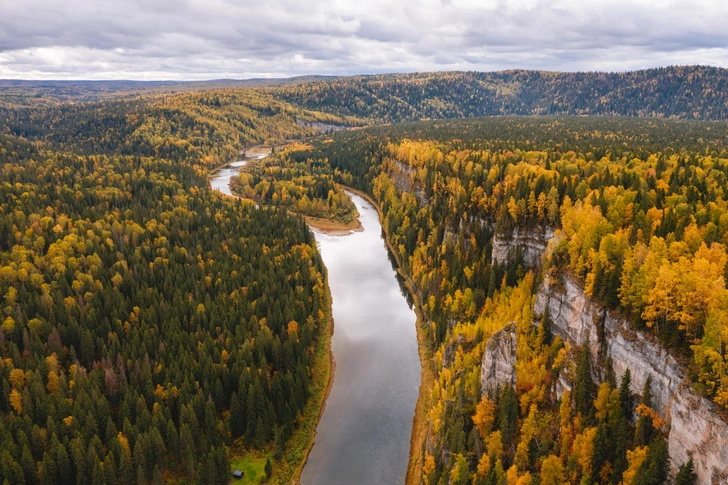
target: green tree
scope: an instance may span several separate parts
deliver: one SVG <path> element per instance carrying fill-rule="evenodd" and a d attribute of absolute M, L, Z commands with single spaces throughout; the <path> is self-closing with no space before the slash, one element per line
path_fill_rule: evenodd
<path fill-rule="evenodd" d="M 698 477 L 694 469 L 694 463 L 691 455 L 688 461 L 681 466 L 675 478 L 675 485 L 696 485 Z"/>
<path fill-rule="evenodd" d="M 582 348 L 579 360 L 577 364 L 574 388 L 574 401 L 576 411 L 586 418 L 589 418 L 593 410 L 593 401 L 596 388 L 591 375 L 591 353 L 589 340 L 587 339 Z"/>

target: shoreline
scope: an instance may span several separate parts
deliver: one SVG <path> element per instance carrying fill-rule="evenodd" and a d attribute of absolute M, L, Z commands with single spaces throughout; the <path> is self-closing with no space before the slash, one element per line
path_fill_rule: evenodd
<path fill-rule="evenodd" d="M 421 367 L 421 378 L 418 398 L 416 403 L 411 435 L 409 459 L 405 481 L 405 485 L 417 485 L 422 472 L 423 462 L 422 449 L 426 438 L 427 428 L 426 417 L 430 409 L 429 394 L 434 384 L 435 376 L 435 370 L 433 365 L 433 352 L 425 331 L 424 325 L 426 321 L 419 296 L 416 292 L 413 284 L 408 275 L 404 272 L 399 255 L 395 252 L 390 239 L 390 235 L 384 224 L 383 214 L 379 205 L 371 196 L 357 189 L 341 184 L 344 188 L 364 198 L 375 207 L 379 215 L 380 225 L 385 235 L 384 241 L 397 264 L 397 273 L 402 277 L 405 286 L 412 297 L 414 310 L 417 317 L 416 330 L 418 345 L 418 351 Z"/>
<path fill-rule="evenodd" d="M 416 332 L 421 372 L 418 397 L 413 416 L 408 465 L 404 485 L 416 485 L 422 472 L 423 460 L 422 452 L 427 432 L 427 417 L 430 407 L 429 395 L 434 383 L 435 371 L 433 364 L 433 353 L 425 326 L 426 321 L 420 299 L 409 276 L 405 273 L 400 257 L 394 250 L 389 233 L 384 224 L 383 213 L 378 203 L 368 194 L 347 185 L 339 184 L 345 189 L 367 200 L 377 211 L 380 224 L 384 233 L 384 241 L 397 266 L 396 272 L 402 277 L 405 287 L 412 298 L 414 311 L 416 315 Z M 328 316 L 326 328 L 321 336 L 323 342 L 317 343 L 316 355 L 322 352 L 328 354 L 322 370 L 318 365 L 314 367 L 314 373 L 323 372 L 315 381 L 322 383 L 325 377 L 325 387 L 319 398 L 312 397 L 303 414 L 305 416 L 314 410 L 318 410 L 315 420 L 309 416 L 289 439 L 289 443 L 295 443 L 297 435 L 305 436 L 305 444 L 300 450 L 303 458 L 297 465 L 285 459 L 286 455 L 296 451 L 294 447 L 286 451 L 283 458 L 279 460 L 269 483 L 301 485 L 300 479 L 314 444 L 318 426 L 323 414 L 333 385 L 336 363 L 331 347 L 335 323 L 333 318 L 332 299 L 327 274 L 326 281 L 327 308 Z M 332 236 L 344 236 L 363 230 L 358 214 L 354 223 L 344 225 L 324 218 L 324 224 L 317 224 L 317 218 L 302 216 L 310 229 Z M 231 161 L 208 172 L 209 176 L 235 162 Z M 234 193 L 231 197 L 254 201 Z M 300 215 L 290 211 L 293 216 Z M 275 473 L 279 470 L 284 473 Z"/>
<path fill-rule="evenodd" d="M 310 227 L 323 234 L 334 236 L 345 236 L 350 234 L 353 232 L 360 232 L 364 230 L 359 219 L 359 215 L 357 212 L 357 217 L 351 223 L 341 223 L 328 219 L 302 215 Z M 301 214 L 289 210 L 290 214 L 301 215 Z"/>
<path fill-rule="evenodd" d="M 331 346 L 335 325 L 333 314 L 333 301 L 328 283 L 328 275 L 326 275 L 326 292 L 328 303 L 328 321 L 325 338 L 324 350 L 328 358 L 325 374 L 327 374 L 326 387 L 319 403 L 314 403 L 319 409 L 310 438 L 307 441 L 303 455 L 303 459 L 300 464 L 295 469 L 291 476 L 287 481 L 294 485 L 301 485 L 300 480 L 304 469 L 314 445 L 317 432 L 318 425 L 325 411 L 326 403 L 332 389 L 335 371 L 336 367 L 336 363 Z"/>
<path fill-rule="evenodd" d="M 300 479 L 309 455 L 315 442 L 316 430 L 325 410 L 326 402 L 332 388 L 336 364 L 331 347 L 335 324 L 333 316 L 333 302 L 328 280 L 328 273 L 325 280 L 326 304 L 326 322 L 315 348 L 314 352 L 316 361 L 313 367 L 315 391 L 310 398 L 303 411 L 301 425 L 293 433 L 287 443 L 287 447 L 282 458 L 274 461 L 274 472 L 268 483 L 300 485 Z M 224 164 L 208 171 L 208 187 L 215 173 L 240 160 L 235 160 Z M 299 464 L 293 464 L 285 459 L 292 453 L 294 461 L 299 452 L 303 457 Z M 247 450 L 242 448 L 240 453 L 230 454 L 230 461 L 233 462 L 235 457 L 243 456 Z M 235 199 L 255 201 L 242 197 L 237 194 L 222 194 Z M 244 158 L 252 148 L 262 150 L 266 147 L 259 145 L 242 151 Z M 302 438 L 304 443 L 300 450 L 296 449 L 297 438 Z M 269 457 L 267 447 L 261 450 L 253 451 Z M 357 214 L 356 226 L 353 230 L 363 230 Z M 323 385 L 323 390 L 319 395 L 317 391 L 319 385 Z M 315 419 L 308 415 L 316 411 Z M 324 358 L 323 365 L 319 365 L 320 358 Z M 294 444 L 289 449 L 288 444 Z M 231 450 L 236 446 L 232 445 Z"/>
<path fill-rule="evenodd" d="M 261 144 L 262 145 L 254 145 L 250 147 L 242 149 L 240 153 L 242 160 L 231 160 L 215 167 L 207 169 L 208 183 L 209 185 L 209 180 L 214 174 L 223 169 L 228 168 L 231 164 L 242 161 L 252 160 L 252 156 L 253 157 L 261 155 L 265 153 L 266 156 L 272 152 L 272 148 Z M 264 151 L 270 149 L 267 153 Z M 248 153 L 254 151 L 257 153 Z"/>

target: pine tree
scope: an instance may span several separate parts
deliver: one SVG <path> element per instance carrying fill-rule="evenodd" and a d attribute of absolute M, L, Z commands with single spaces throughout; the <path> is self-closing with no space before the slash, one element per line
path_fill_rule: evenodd
<path fill-rule="evenodd" d="M 638 419 L 635 430 L 634 445 L 638 447 L 648 445 L 651 441 L 655 431 L 652 420 L 649 416 L 643 414 Z M 651 408 L 652 403 L 651 376 L 648 377 L 643 388 L 643 392 L 640 404 Z"/>
<path fill-rule="evenodd" d="M 269 456 L 266 460 L 265 467 L 265 472 L 266 480 L 270 479 L 273 470 L 272 469 L 272 464 L 270 459 Z"/>
<path fill-rule="evenodd" d="M 237 438 L 243 435 L 245 431 L 245 425 L 243 411 L 239 401 L 237 393 L 233 393 L 231 397 L 230 406 L 230 421 L 231 431 L 233 439 Z"/>
<path fill-rule="evenodd" d="M 695 472 L 694 468 L 694 464 L 692 456 L 691 456 L 688 461 L 681 466 L 675 478 L 675 485 L 695 485 L 698 478 Z"/>
<path fill-rule="evenodd" d="M 631 372 L 628 367 L 622 377 L 619 389 L 620 402 L 624 416 L 627 422 L 631 422 L 634 410 L 634 401 L 630 390 L 631 382 Z"/>
<path fill-rule="evenodd" d="M 595 391 L 595 385 L 592 379 L 591 372 L 591 355 L 589 342 L 588 338 L 581 350 L 581 354 L 576 371 L 576 379 L 574 387 L 574 401 L 576 411 L 586 418 L 588 418 L 592 412 L 592 408 Z"/>

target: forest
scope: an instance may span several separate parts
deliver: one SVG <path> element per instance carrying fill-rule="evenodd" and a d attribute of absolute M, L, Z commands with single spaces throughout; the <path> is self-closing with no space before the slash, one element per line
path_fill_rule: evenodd
<path fill-rule="evenodd" d="M 171 99 L 147 99 L 14 112 L 6 118 L 0 141 L 0 290 L 3 300 L 0 321 L 0 413 L 0 482 L 7 484 L 93 484 L 229 483 L 232 459 L 250 453 L 264 458 L 269 483 L 287 483 L 302 465 L 328 379 L 328 341 L 330 329 L 330 306 L 325 269 L 305 220 L 277 208 L 263 209 L 209 190 L 207 169 L 236 156 L 248 144 L 265 142 L 269 137 L 307 136 L 312 130 L 296 123 L 295 115 L 262 103 L 249 94 L 194 93 Z"/>
<path fill-rule="evenodd" d="M 258 144 L 275 145 L 289 139 L 313 136 L 319 132 L 308 124 L 313 122 L 354 125 L 359 121 L 298 108 L 257 90 L 241 89 L 219 89 L 215 90 L 186 92 L 173 95 L 154 94 L 114 98 L 86 103 L 66 103 L 50 105 L 16 107 L 0 104 L 0 133 L 47 143 L 54 148 L 84 154 L 125 155 L 153 157 L 178 161 L 207 168 L 212 168 L 237 158 L 244 147 Z"/>
<path fill-rule="evenodd" d="M 445 72 L 354 76 L 287 85 L 268 90 L 278 98 L 306 108 L 379 122 L 391 123 L 429 119 L 519 115 L 574 115 L 725 120 L 728 116 L 727 97 L 728 71 L 720 68 L 696 66 L 675 66 L 619 73 L 593 72 L 567 73 L 517 70 L 493 72 Z"/>
<path fill-rule="evenodd" d="M 0 386 L 0 482 L 11 484 L 92 483 L 96 484 L 229 483 L 231 461 L 247 454 L 265 461 L 270 483 L 290 483 L 305 459 L 329 375 L 330 300 L 325 270 L 306 220 L 321 218 L 351 225 L 357 211 L 344 191 L 348 185 L 371 196 L 381 210 L 383 228 L 421 307 L 420 327 L 435 380 L 424 393 L 424 437 L 412 452 L 420 457 L 415 484 L 662 484 L 674 467 L 676 484 L 696 483 L 692 462 L 668 463 L 665 417 L 655 411 L 649 380 L 639 394 L 630 391 L 630 374 L 617 377 L 609 360 L 595 362 L 587 346 L 573 345 L 554 332 L 548 315 L 533 312 L 534 293 L 544 279 L 569 274 L 592 300 L 628 319 L 633 329 L 647 332 L 686 367 L 690 389 L 728 411 L 728 292 L 724 283 L 728 266 L 728 125 L 713 121 L 727 118 L 724 69 L 679 67 L 616 74 L 532 72 L 407 74 L 326 79 L 247 89 L 216 89 L 168 94 L 153 91 L 72 101 L 62 99 L 0 104 Z M 484 394 L 479 375 L 487 341 L 508 322 L 514 322 L 518 341 L 515 385 Z M 493 237 L 531 228 L 553 229 L 558 235 L 541 267 L 528 266 L 518 250 L 505 262 L 492 260 Z M 225 197 L 208 189 L 209 174 L 258 143 L 276 148 L 271 156 L 242 170 L 232 189 L 260 205 Z M 338 127 L 374 126 L 321 135 L 315 123 Z M 513 114 L 602 116 L 545 116 L 471 117 Z M 567 382 L 571 390 L 557 391 L 558 382 Z"/>
<path fill-rule="evenodd" d="M 725 125 L 712 123 L 564 118 L 492 118 L 483 120 L 421 123 L 339 134 L 300 156 L 328 161 L 339 179 L 373 195 L 383 211 L 383 224 L 422 303 L 425 318 L 422 325 L 431 346 L 436 375 L 434 388 L 428 394 L 427 436 L 422 445 L 422 484 L 608 483 L 645 484 L 666 482 L 669 471 L 664 417 L 653 410 L 650 384 L 637 395 L 630 392 L 630 374 L 617 379 L 609 361 L 592 363 L 590 351 L 570 345 L 552 331 L 548 316 L 532 314 L 533 295 L 544 273 L 568 273 L 581 282 L 587 296 L 627 316 L 635 328 L 649 331 L 687 366 L 694 391 L 728 408 L 726 353 L 728 293 L 725 286 L 728 236 L 728 218 L 725 189 L 728 166 Z M 479 368 L 487 339 L 509 321 L 517 323 L 517 387 L 506 386 L 496 395 L 482 395 Z M 539 272 L 526 267 L 519 255 L 505 262 L 491 261 L 492 237 L 520 227 L 553 227 L 563 234 Z M 694 483 L 693 463 L 672 463 L 680 471 L 677 483 Z M 556 395 L 558 379 L 566 379 L 572 390 Z M 596 366 L 602 369 L 595 377 L 591 369 Z"/>
<path fill-rule="evenodd" d="M 280 151 L 275 152 L 262 160 L 250 162 L 241 170 L 239 176 L 232 179 L 230 186 L 233 193 L 252 200 L 259 204 L 280 207 L 304 216 L 310 225 L 328 230 L 344 230 L 359 227 L 357 208 L 342 187 L 333 180 L 334 176 L 327 163 L 317 163 L 312 160 L 296 160 L 296 155 L 306 151 L 307 145 L 293 144 Z"/>

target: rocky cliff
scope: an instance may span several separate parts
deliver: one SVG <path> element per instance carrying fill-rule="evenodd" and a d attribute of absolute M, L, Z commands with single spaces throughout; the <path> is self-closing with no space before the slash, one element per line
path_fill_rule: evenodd
<path fill-rule="evenodd" d="M 515 322 L 510 322 L 500 330 L 493 334 L 487 343 L 481 366 L 481 386 L 483 395 L 494 395 L 497 389 L 507 384 L 513 386 L 516 384 L 516 372 L 517 328 Z"/>
<path fill-rule="evenodd" d="M 615 372 L 619 379 L 629 367 L 632 378 L 632 391 L 636 394 L 641 393 L 645 380 L 652 375 L 653 406 L 664 415 L 669 427 L 669 453 L 673 467 L 680 467 L 692 454 L 700 484 L 728 484 L 728 425 L 719 417 L 714 403 L 695 394 L 686 379 L 684 368 L 648 334 L 630 329 L 629 323 L 618 315 L 610 312 L 587 296 L 578 281 L 568 275 L 557 278 L 547 276 L 541 286 L 535 300 L 534 313 L 540 315 L 548 308 L 555 332 L 579 345 L 589 339 L 594 357 L 611 355 Z"/>
<path fill-rule="evenodd" d="M 493 262 L 503 263 L 514 257 L 517 250 L 520 249 L 523 259 L 524 264 L 529 267 L 537 267 L 541 265 L 543 255 L 547 248 L 549 242 L 554 236 L 554 229 L 549 227 L 521 228 L 517 228 L 506 234 L 495 234 L 492 243 L 492 258 Z"/>

